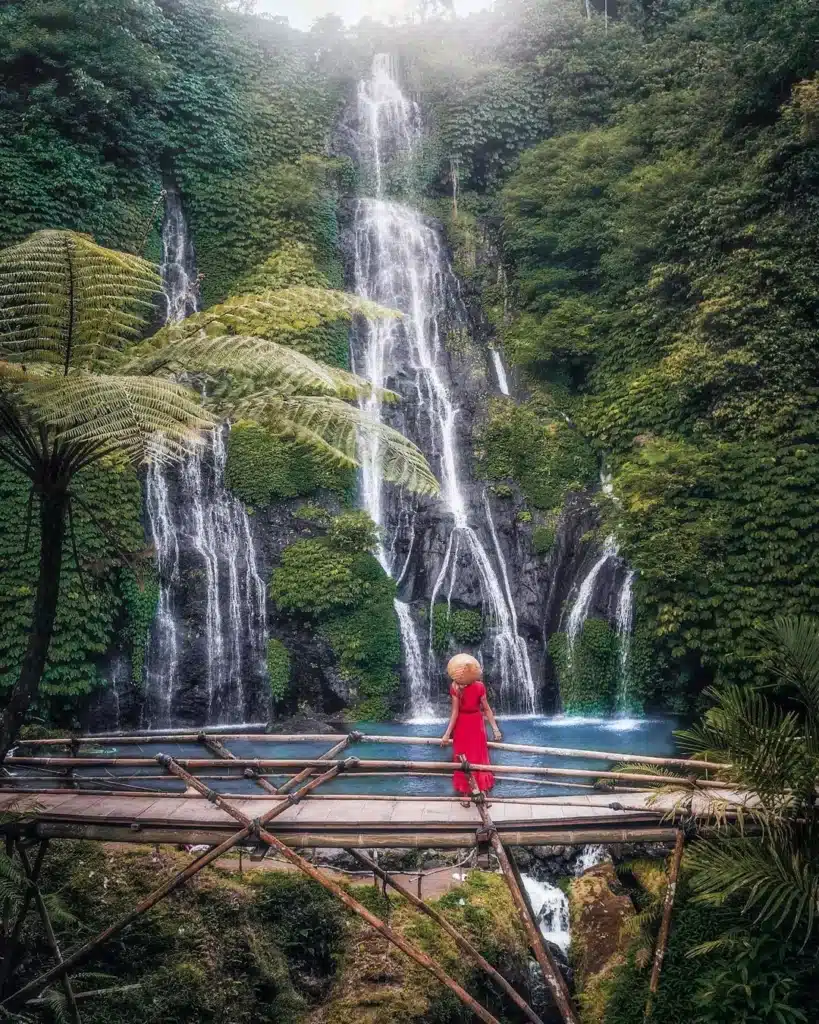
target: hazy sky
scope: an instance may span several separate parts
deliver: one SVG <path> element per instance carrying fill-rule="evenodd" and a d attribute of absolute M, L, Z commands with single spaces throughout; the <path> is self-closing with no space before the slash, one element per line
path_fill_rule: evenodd
<path fill-rule="evenodd" d="M 318 18 L 329 13 L 339 14 L 350 26 L 366 16 L 388 21 L 391 15 L 400 15 L 411 0 L 258 0 L 257 11 L 287 17 L 294 27 L 306 29 Z M 462 15 L 489 7 L 493 0 L 455 0 L 455 9 L 458 14 Z"/>

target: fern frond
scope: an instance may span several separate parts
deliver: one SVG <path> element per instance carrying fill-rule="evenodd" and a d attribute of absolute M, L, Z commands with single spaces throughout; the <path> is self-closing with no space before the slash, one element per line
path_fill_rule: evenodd
<path fill-rule="evenodd" d="M 121 451 L 136 464 L 153 457 L 172 460 L 182 457 L 201 441 L 200 430 L 214 426 L 215 421 L 203 407 L 194 392 L 172 381 L 150 377 L 76 373 L 67 377 L 57 376 L 29 381 L 20 395 L 35 419 L 60 436 L 61 442 Z"/>
<path fill-rule="evenodd" d="M 438 494 L 439 485 L 426 460 L 418 448 L 397 431 L 365 414 L 357 407 L 334 398 L 317 396 L 285 397 L 259 392 L 242 400 L 233 411 L 237 417 L 255 420 L 274 432 L 309 445 L 337 465 L 352 467 L 358 465 L 358 450 L 360 441 L 374 446 L 386 480 L 420 494 Z"/>
<path fill-rule="evenodd" d="M 296 335 L 339 320 L 349 320 L 356 314 L 372 319 L 386 317 L 399 318 L 401 314 L 349 293 L 320 287 L 295 286 L 234 296 L 204 312 L 192 315 L 177 325 L 170 325 L 158 333 L 159 344 L 166 344 L 163 335 L 175 335 L 178 340 L 193 336 L 203 331 L 212 335 L 230 334 L 245 335 L 280 341 L 290 335 Z"/>
<path fill-rule="evenodd" d="M 371 393 L 371 385 L 366 380 L 346 371 L 316 361 L 292 348 L 259 336 L 222 334 L 213 336 L 204 331 L 177 335 L 172 329 L 138 347 L 125 366 L 125 371 L 143 374 L 159 372 L 164 375 L 203 373 L 212 377 L 228 374 L 251 378 L 256 388 L 263 385 L 278 392 L 292 394 L 324 394 L 347 398 L 353 398 Z"/>
<path fill-rule="evenodd" d="M 37 361 L 89 369 L 102 363 L 125 344 L 138 338 L 153 313 L 153 298 L 160 288 L 159 277 L 153 265 L 135 256 L 98 246 L 90 237 L 75 232 L 48 230 L 33 234 L 20 243 L 0 251 L 0 358 L 30 363 Z"/>

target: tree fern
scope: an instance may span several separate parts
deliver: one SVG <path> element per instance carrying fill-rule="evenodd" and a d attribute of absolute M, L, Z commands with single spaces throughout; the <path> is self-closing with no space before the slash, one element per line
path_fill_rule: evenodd
<path fill-rule="evenodd" d="M 66 374 L 73 368 L 92 369 L 128 342 L 138 338 L 153 311 L 153 299 L 161 285 L 155 267 L 138 257 L 105 249 L 87 236 L 65 231 L 40 231 L 18 244 L 0 251 L 0 356 L 23 362 L 41 361 L 60 365 Z"/>
<path fill-rule="evenodd" d="M 354 315 L 399 315 L 344 293 L 302 285 L 235 297 L 181 323 L 166 326 L 147 341 L 139 342 L 153 313 L 159 280 L 155 267 L 137 257 L 105 249 L 86 236 L 66 231 L 42 231 L 0 253 L 0 459 L 29 476 L 39 502 L 41 571 L 34 603 L 33 621 L 17 684 L 13 688 L 0 723 L 0 758 L 6 754 L 38 690 L 56 615 L 65 527 L 74 475 L 90 463 L 119 451 L 138 463 L 154 458 L 177 459 L 199 441 L 202 429 L 214 425 L 217 415 L 255 418 L 283 436 L 293 437 L 342 465 L 356 465 L 359 435 L 366 436 L 383 461 L 385 478 L 409 489 L 432 494 L 438 485 L 420 450 L 395 431 L 374 422 L 344 401 L 369 393 L 370 384 L 355 375 L 318 363 L 280 342 L 305 330 Z M 211 412 L 202 403 L 208 392 L 213 398 Z M 196 380 L 197 392 L 184 385 Z"/>

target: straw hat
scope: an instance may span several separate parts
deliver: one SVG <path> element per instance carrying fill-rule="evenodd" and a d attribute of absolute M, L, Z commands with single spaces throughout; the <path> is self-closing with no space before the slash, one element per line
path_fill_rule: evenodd
<path fill-rule="evenodd" d="M 478 661 L 470 655 L 465 653 L 456 655 L 448 662 L 447 671 L 451 679 L 457 684 L 462 685 L 466 685 L 481 678 L 482 670 Z"/>

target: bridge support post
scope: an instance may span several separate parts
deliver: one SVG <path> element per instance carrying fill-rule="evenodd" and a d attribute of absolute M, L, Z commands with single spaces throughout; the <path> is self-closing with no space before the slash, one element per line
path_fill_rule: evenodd
<path fill-rule="evenodd" d="M 239 822 L 254 830 L 260 839 L 279 852 L 285 859 L 337 897 L 350 909 L 409 957 L 432 974 L 444 985 L 485 1024 L 501 1024 L 484 1006 L 479 1003 L 424 952 L 391 928 L 345 891 L 335 881 L 301 857 L 262 827 L 266 818 L 259 819 L 255 822 L 236 807 L 178 765 L 171 758 L 158 755 L 167 769 Z M 330 775 L 329 771 L 307 786 L 313 786 Z M 337 772 L 343 768 L 343 763 L 330 770 Z"/>
<path fill-rule="evenodd" d="M 684 847 L 684 830 L 679 829 L 676 835 L 675 846 L 670 865 L 661 924 L 656 947 L 644 1017 L 645 1021 L 649 1021 L 653 1013 L 653 1002 L 659 987 L 659 981 L 668 941 L 679 873 Z"/>
<path fill-rule="evenodd" d="M 485 795 L 480 791 L 472 774 L 471 767 L 465 756 L 461 755 L 461 765 L 470 787 L 472 796 L 481 818 L 483 826 L 489 836 L 525 931 L 530 946 L 540 966 L 546 983 L 565 1024 L 579 1024 L 579 1019 L 574 1008 L 565 980 L 541 934 L 521 884 L 519 874 L 499 836 L 486 807 Z"/>
<path fill-rule="evenodd" d="M 18 842 L 17 847 L 18 854 L 30 887 L 33 891 L 33 897 L 46 934 L 47 940 L 58 966 L 63 963 L 63 956 L 55 934 L 49 913 L 30 863 L 22 845 Z M 60 980 L 65 995 L 70 1017 L 75 1024 L 81 1024 L 80 1014 L 70 979 L 67 972 L 62 975 Z"/>

